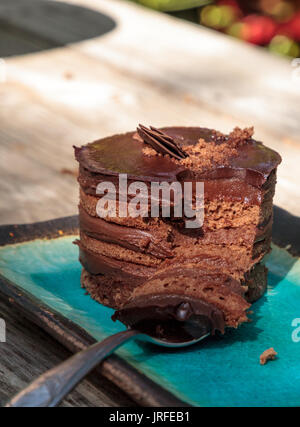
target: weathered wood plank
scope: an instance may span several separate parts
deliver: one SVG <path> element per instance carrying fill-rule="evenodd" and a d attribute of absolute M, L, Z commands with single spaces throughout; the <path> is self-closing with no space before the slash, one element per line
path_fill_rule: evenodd
<path fill-rule="evenodd" d="M 180 21 L 170 17 L 114 0 L 100 3 L 95 0 L 86 0 L 85 5 L 111 14 L 120 23 L 117 30 L 101 42 L 97 40 L 79 44 L 78 48 L 98 58 L 105 59 L 118 67 L 142 77 L 175 93 L 189 92 L 198 100 L 206 103 L 219 111 L 242 117 L 247 120 L 253 120 L 282 134 L 286 133 L 299 137 L 300 80 L 296 85 L 292 78 L 292 69 L 290 61 L 271 55 L 260 49 L 207 29 Z M 78 4 L 81 0 L 69 0 L 73 4 Z"/>
<path fill-rule="evenodd" d="M 298 116 L 299 106 L 300 84 L 295 86 L 292 80 L 292 70 L 290 62 L 269 55 L 257 48 L 249 46 L 212 31 L 195 26 L 123 1 L 115 0 L 104 0 L 100 2 L 96 0 L 66 0 L 69 5 L 80 6 L 84 5 L 86 13 L 82 12 L 82 22 L 92 23 L 88 8 L 99 12 L 103 12 L 114 18 L 118 25 L 116 30 L 104 37 L 79 44 L 75 47 L 97 58 L 107 61 L 125 72 L 133 74 L 137 77 L 149 80 L 157 87 L 162 87 L 174 93 L 191 92 L 197 98 L 220 110 L 262 122 L 282 133 L 286 131 L 299 137 L 299 123 Z M 84 39 L 86 30 L 75 21 L 76 9 L 66 8 L 64 15 L 60 16 L 56 13 L 46 14 L 50 2 L 42 2 L 38 0 L 28 0 L 18 7 L 14 6 L 10 13 L 11 0 L 4 0 L 4 5 L 0 14 L 14 24 L 54 42 L 68 41 L 74 32 L 78 33 L 78 38 Z M 24 8 L 29 11 L 24 18 Z"/>
<path fill-rule="evenodd" d="M 0 131 L 1 145 L 0 167 L 4 178 L 0 182 L 0 190 L 3 202 L 0 214 L 0 222 L 28 222 L 77 213 L 77 187 L 75 178 L 71 175 L 61 174 L 62 169 L 74 170 L 76 166 L 73 157 L 72 144 L 78 145 L 105 135 L 134 128 L 138 122 L 151 123 L 156 125 L 171 124 L 200 124 L 226 130 L 236 125 L 245 126 L 248 122 L 236 119 L 226 114 L 218 114 L 186 96 L 176 96 L 153 90 L 152 86 L 135 81 L 116 70 L 87 58 L 83 58 L 81 53 L 70 51 L 66 57 L 64 49 L 8 61 L 8 82 L 0 87 L 1 104 L 0 109 L 1 127 Z M 279 179 L 276 197 L 276 203 L 299 215 L 299 194 L 295 184 L 299 175 L 298 165 L 299 145 L 290 138 L 282 137 L 257 125 L 256 136 L 282 153 L 284 162 L 279 171 Z M 71 72 L 74 78 L 67 81 L 64 75 Z M 55 69 L 50 65 L 56 62 Z"/>

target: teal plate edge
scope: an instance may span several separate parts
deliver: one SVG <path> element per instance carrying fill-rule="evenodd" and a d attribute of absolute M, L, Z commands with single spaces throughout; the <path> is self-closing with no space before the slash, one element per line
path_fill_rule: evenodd
<path fill-rule="evenodd" d="M 0 274 L 0 296 L 19 310 L 22 315 L 40 327 L 74 354 L 97 341 L 82 328 L 39 300 L 34 296 Z M 142 406 L 159 407 L 186 407 L 191 406 L 184 402 L 140 372 L 120 357 L 114 354 L 105 360 L 97 369 L 99 373 L 108 379 L 128 395 L 138 404 Z M 20 224 L 0 226 L 0 246 L 3 246 L 32 241 L 38 239 L 52 239 L 64 236 L 76 235 L 78 231 L 78 216 L 69 216 L 48 221 L 29 224 Z"/>

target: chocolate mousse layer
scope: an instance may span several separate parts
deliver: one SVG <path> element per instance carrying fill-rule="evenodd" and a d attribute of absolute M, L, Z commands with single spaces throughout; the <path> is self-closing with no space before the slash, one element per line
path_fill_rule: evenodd
<path fill-rule="evenodd" d="M 115 318 L 131 326 L 142 321 L 153 334 L 161 322 L 181 322 L 176 316 L 180 307 L 188 307 L 186 323 L 202 323 L 204 329 L 224 331 L 224 327 L 235 327 L 248 320 L 247 313 L 251 302 L 261 297 L 267 287 L 267 276 L 263 261 L 264 256 L 270 249 L 273 214 L 273 199 L 276 181 L 276 170 L 281 160 L 279 154 L 253 139 L 253 129 L 236 129 L 227 136 L 213 130 L 197 127 L 169 127 L 158 129 L 140 126 L 137 131 L 105 138 L 80 148 L 75 148 L 75 156 L 79 163 L 80 205 L 79 209 L 80 227 L 80 260 L 83 266 L 82 284 L 96 300 L 118 310 Z M 153 183 L 179 183 L 183 190 L 186 183 L 193 183 L 193 197 L 196 182 L 204 183 L 204 223 L 200 228 L 192 229 L 186 228 L 186 218 L 174 215 L 175 199 L 170 199 L 170 217 L 164 218 L 160 209 L 158 217 L 151 217 L 151 184 Z M 120 184 L 120 173 L 127 178 L 126 190 L 135 182 L 145 184 L 149 192 L 141 201 L 143 216 L 119 215 L 119 207 L 128 212 L 128 206 L 136 195 L 125 193 Z M 102 196 L 97 193 L 97 185 L 108 182 L 115 185 L 117 197 L 116 204 L 117 209 L 100 218 L 97 211 L 97 205 Z"/>

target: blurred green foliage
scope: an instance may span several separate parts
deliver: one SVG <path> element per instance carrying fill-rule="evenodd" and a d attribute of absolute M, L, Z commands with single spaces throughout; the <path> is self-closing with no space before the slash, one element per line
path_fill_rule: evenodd
<path fill-rule="evenodd" d="M 151 8 L 154 9 L 162 11 L 176 11 L 189 9 L 205 5 L 211 3 L 211 0 L 131 0 L 135 2 Z"/>
<path fill-rule="evenodd" d="M 208 27 L 250 43 L 268 48 L 271 52 L 290 57 L 299 57 L 300 53 L 300 0 L 130 0 L 147 7 L 158 10 L 188 21 Z"/>

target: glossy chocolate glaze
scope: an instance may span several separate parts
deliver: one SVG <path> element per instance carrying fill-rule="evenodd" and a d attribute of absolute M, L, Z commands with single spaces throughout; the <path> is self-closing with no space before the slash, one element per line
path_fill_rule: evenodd
<path fill-rule="evenodd" d="M 121 173 L 126 173 L 130 179 L 146 181 L 169 181 L 182 180 L 190 176 L 190 171 L 166 156 L 145 156 L 142 150 L 145 146 L 143 142 L 134 137 L 135 132 L 111 136 L 79 148 L 75 148 L 76 157 L 83 168 L 92 173 L 115 176 Z M 272 170 L 276 168 L 281 161 L 279 154 L 252 139 L 238 149 L 238 155 L 229 159 L 228 166 L 217 166 L 197 175 L 197 178 L 208 179 L 237 178 L 257 187 L 262 186 L 267 179 Z M 167 127 L 162 129 L 165 133 L 174 138 L 178 145 L 195 145 L 201 137 L 208 142 L 212 140 L 212 130 L 198 127 Z"/>
<path fill-rule="evenodd" d="M 187 296 L 170 294 L 160 295 L 154 295 L 140 296 L 133 299 L 120 310 L 116 311 L 112 318 L 114 321 L 119 320 L 127 326 L 141 331 L 153 337 L 172 342 L 183 342 L 192 340 L 208 333 L 214 335 L 217 330 L 224 334 L 225 326 L 224 316 L 221 311 L 216 307 L 201 300 Z"/>

